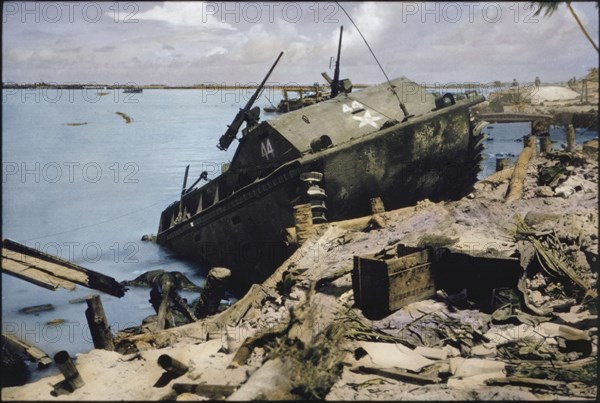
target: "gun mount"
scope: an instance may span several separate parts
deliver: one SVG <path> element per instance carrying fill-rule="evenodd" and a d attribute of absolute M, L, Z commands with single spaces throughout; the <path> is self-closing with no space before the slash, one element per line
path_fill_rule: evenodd
<path fill-rule="evenodd" d="M 261 83 L 247 103 L 244 108 L 241 108 L 224 134 L 220 138 L 217 147 L 221 150 L 226 151 L 236 137 L 243 122 L 247 122 L 247 127 L 258 123 L 260 108 L 251 108 L 258 97 L 270 75 L 279 61 L 284 52 L 282 51 Z"/>

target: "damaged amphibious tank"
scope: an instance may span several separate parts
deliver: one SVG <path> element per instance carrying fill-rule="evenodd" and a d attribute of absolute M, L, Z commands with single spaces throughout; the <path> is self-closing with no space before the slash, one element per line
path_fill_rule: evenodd
<path fill-rule="evenodd" d="M 236 137 L 241 126 L 245 122 L 236 152 L 227 170 L 201 187 L 184 189 L 180 198 L 162 212 L 156 241 L 178 254 L 206 265 L 228 267 L 239 280 L 246 284 L 263 281 L 291 253 L 285 242 L 285 229 L 294 226 L 294 205 L 310 203 L 314 222 L 336 221 L 370 214 L 370 198 L 380 197 L 387 209 L 393 209 L 413 204 L 425 198 L 436 200 L 458 197 L 469 192 L 479 170 L 481 134 L 474 130 L 470 107 L 485 100 L 474 93 L 455 98 L 451 93 L 437 99 L 424 88 L 403 77 L 353 93 L 348 79 L 339 88 L 339 94 L 325 101 L 263 121 L 259 120 L 259 108 L 252 106 L 283 53 L 282 52 L 257 90 L 220 139 L 218 147 L 225 151 Z"/>

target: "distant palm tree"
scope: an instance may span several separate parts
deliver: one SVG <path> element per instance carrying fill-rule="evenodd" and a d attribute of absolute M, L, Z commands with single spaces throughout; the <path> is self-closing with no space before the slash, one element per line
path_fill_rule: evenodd
<path fill-rule="evenodd" d="M 550 16 L 557 10 L 559 6 L 562 2 L 532 2 L 532 5 L 538 7 L 538 10 L 534 14 L 534 16 L 538 16 L 544 10 L 544 16 Z M 596 51 L 600 53 L 599 49 L 581 22 L 578 16 L 573 9 L 571 5 L 571 1 L 564 2 L 572 15 L 575 19 L 580 29 L 595 49 Z M 598 3 L 596 3 L 596 7 L 598 7 Z"/>

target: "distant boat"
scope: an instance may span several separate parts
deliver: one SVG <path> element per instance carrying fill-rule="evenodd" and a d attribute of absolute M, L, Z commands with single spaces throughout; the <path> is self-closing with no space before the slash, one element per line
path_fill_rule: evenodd
<path fill-rule="evenodd" d="M 142 93 L 143 89 L 141 88 L 128 88 L 124 89 L 123 93 Z"/>
<path fill-rule="evenodd" d="M 277 106 L 267 107 L 263 107 L 263 111 L 270 113 L 276 112 L 279 113 L 284 113 L 296 110 L 322 101 L 330 98 L 330 94 L 329 91 L 323 91 L 317 83 L 312 91 L 308 90 L 306 94 L 303 88 L 293 89 L 283 89 L 283 94 L 284 98 L 279 102 Z M 295 98 L 289 98 L 288 93 L 299 93 L 299 97 Z"/>

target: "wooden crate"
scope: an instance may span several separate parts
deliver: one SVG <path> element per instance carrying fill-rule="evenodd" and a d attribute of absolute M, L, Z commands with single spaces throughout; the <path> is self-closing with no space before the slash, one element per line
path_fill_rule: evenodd
<path fill-rule="evenodd" d="M 356 305 L 371 316 L 384 316 L 390 312 L 396 310 L 409 303 L 428 298 L 434 295 L 436 290 L 431 267 L 433 254 L 429 249 L 419 249 L 404 255 L 405 250 L 399 250 L 399 256 L 386 259 L 377 258 L 372 255 L 354 257 L 354 265 L 352 276 L 354 295 Z"/>

